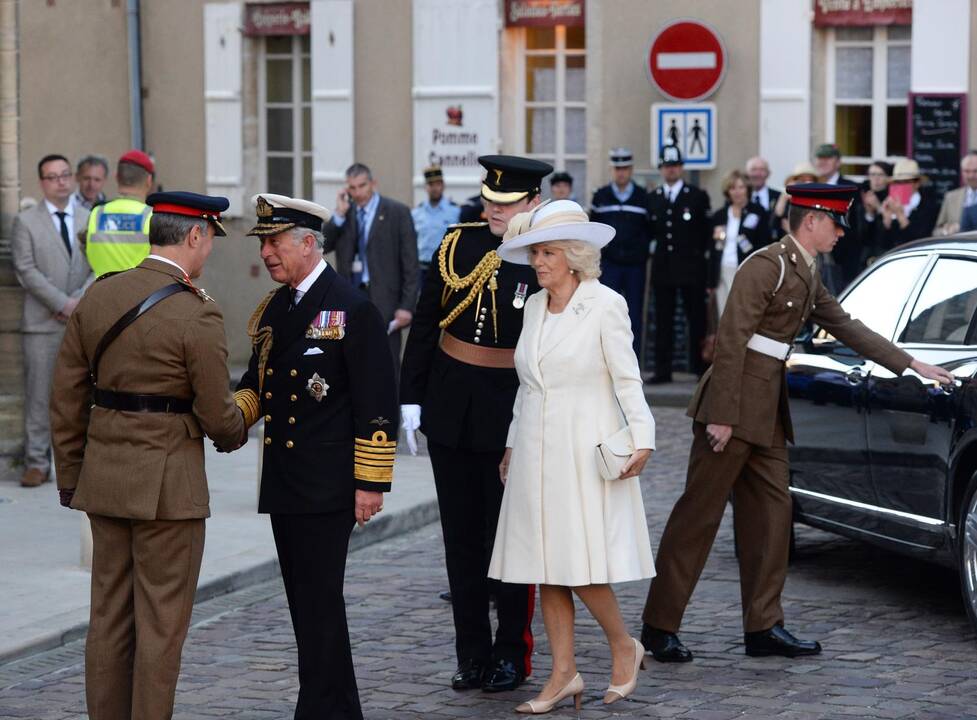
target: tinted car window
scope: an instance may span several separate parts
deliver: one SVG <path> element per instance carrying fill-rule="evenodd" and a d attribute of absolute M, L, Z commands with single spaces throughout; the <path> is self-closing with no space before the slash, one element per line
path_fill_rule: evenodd
<path fill-rule="evenodd" d="M 892 338 L 894 332 L 908 295 L 927 260 L 926 256 L 908 256 L 894 259 L 880 264 L 857 285 L 840 304 L 853 317 L 861 321 L 871 329 L 888 339 Z"/>
<path fill-rule="evenodd" d="M 926 281 L 913 309 L 910 320 L 900 338 L 901 342 L 962 345 L 968 342 L 968 329 L 977 304 L 977 262 L 965 259 L 944 257 L 938 260 Z"/>

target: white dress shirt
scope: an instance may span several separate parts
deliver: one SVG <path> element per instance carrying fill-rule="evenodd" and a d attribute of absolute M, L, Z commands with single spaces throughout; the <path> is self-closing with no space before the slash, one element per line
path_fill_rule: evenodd
<path fill-rule="evenodd" d="M 75 205 L 70 200 L 62 211 L 45 198 L 45 204 L 53 223 L 55 230 L 59 237 L 61 232 L 61 222 L 57 212 L 65 212 L 65 221 L 71 246 L 73 252 L 77 247 L 77 243 L 75 235 L 74 222 Z"/>
<path fill-rule="evenodd" d="M 184 268 L 174 261 L 165 257 L 155 254 L 149 254 L 146 259 L 152 259 L 169 264 L 177 268 L 185 277 L 189 279 L 189 275 Z"/>
<path fill-rule="evenodd" d="M 769 187 L 765 185 L 759 189 L 754 190 L 752 199 L 767 210 L 770 211 L 770 202 Z"/>
<path fill-rule="evenodd" d="M 315 267 L 299 284 L 295 289 L 295 296 L 294 303 L 297 305 L 303 297 L 313 285 L 327 267 L 327 263 L 321 258 Z"/>
<path fill-rule="evenodd" d="M 733 213 L 732 207 L 727 209 L 727 218 L 725 242 L 721 262 L 721 266 L 732 267 L 737 267 L 739 263 L 738 258 L 738 240 L 741 222 L 742 217 L 736 217 Z"/>
<path fill-rule="evenodd" d="M 675 184 L 671 185 L 665 184 L 664 186 L 666 195 L 670 203 L 674 203 L 684 184 L 684 180 L 680 179 Z"/>

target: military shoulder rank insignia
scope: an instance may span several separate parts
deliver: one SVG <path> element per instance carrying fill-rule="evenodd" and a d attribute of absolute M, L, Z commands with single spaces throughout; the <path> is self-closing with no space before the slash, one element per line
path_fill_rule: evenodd
<path fill-rule="evenodd" d="M 338 340 L 344 338 L 345 334 L 346 316 L 346 311 L 326 310 L 318 313 L 308 327 L 305 336 L 308 339 L 323 340 Z"/>
<path fill-rule="evenodd" d="M 310 396 L 318 402 L 321 402 L 322 399 L 326 394 L 330 386 L 315 372 L 312 377 L 307 380 L 307 389 Z"/>

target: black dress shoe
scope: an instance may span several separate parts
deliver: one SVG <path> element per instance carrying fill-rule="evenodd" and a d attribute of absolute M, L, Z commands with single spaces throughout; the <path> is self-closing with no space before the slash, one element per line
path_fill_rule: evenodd
<path fill-rule="evenodd" d="M 498 692 L 514 690 L 520 686 L 525 679 L 525 675 L 513 662 L 506 660 L 497 660 L 493 665 L 487 668 L 481 686 L 484 692 Z"/>
<path fill-rule="evenodd" d="M 485 663 L 481 661 L 472 659 L 466 659 L 460 663 L 455 673 L 451 679 L 451 687 L 456 690 L 473 689 L 481 688 L 483 676 L 485 669 Z"/>
<path fill-rule="evenodd" d="M 776 625 L 765 631 L 744 633 L 745 652 L 749 656 L 766 656 L 777 655 L 792 658 L 803 656 L 817 655 L 821 653 L 821 645 L 815 641 L 806 641 L 797 639 L 788 631 L 780 625 Z"/>
<path fill-rule="evenodd" d="M 658 629 L 644 623 L 642 629 L 641 642 L 646 650 L 651 652 L 655 660 L 662 662 L 688 662 L 693 659 L 693 655 L 682 643 L 676 634 Z"/>

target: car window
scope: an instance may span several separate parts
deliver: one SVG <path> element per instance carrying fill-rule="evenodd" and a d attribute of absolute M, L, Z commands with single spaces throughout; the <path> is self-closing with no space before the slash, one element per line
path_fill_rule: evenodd
<path fill-rule="evenodd" d="M 942 257 L 937 261 L 927 279 L 911 313 L 910 319 L 900 338 L 900 342 L 962 345 L 968 342 L 968 329 L 977 305 L 977 262 L 961 258 Z"/>
<path fill-rule="evenodd" d="M 927 256 L 918 255 L 898 258 L 878 264 L 841 302 L 842 307 L 854 318 L 860 320 L 868 327 L 888 339 L 892 338 L 908 296 L 927 261 Z"/>

